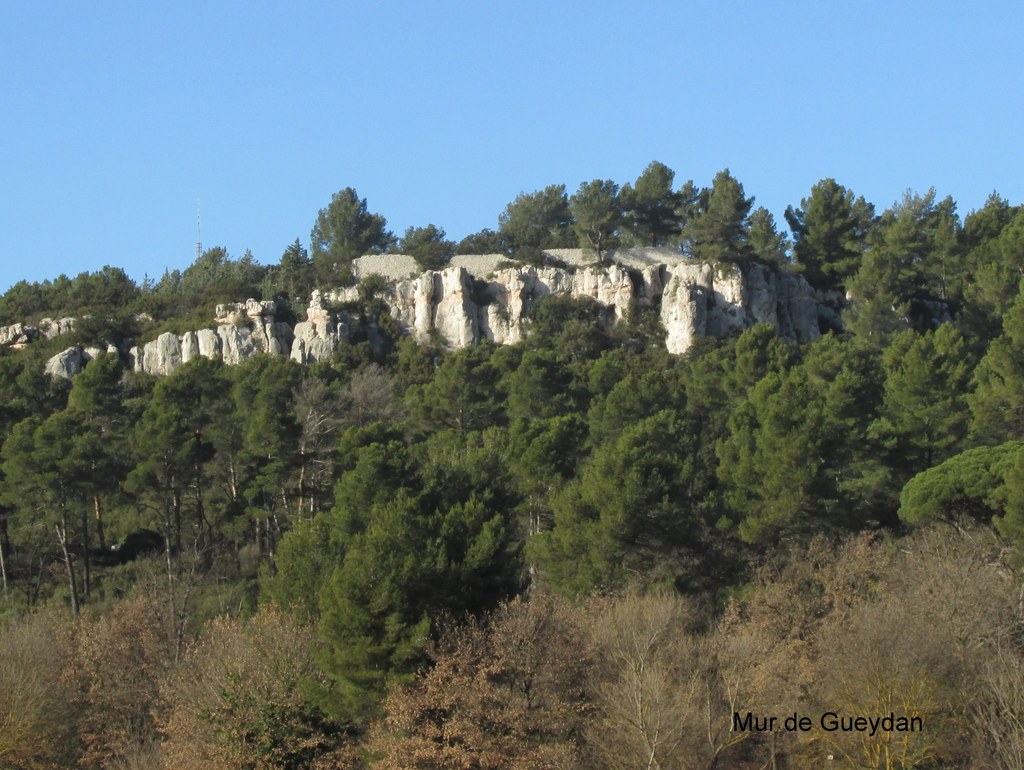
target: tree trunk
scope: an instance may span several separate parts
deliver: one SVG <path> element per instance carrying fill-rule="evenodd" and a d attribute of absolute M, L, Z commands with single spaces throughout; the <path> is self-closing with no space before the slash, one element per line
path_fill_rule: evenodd
<path fill-rule="evenodd" d="M 100 500 L 98 494 L 94 494 L 93 498 L 94 512 L 97 525 L 97 532 L 100 550 L 106 551 L 107 548 L 105 538 Z"/>
<path fill-rule="evenodd" d="M 178 492 L 175 487 L 172 492 L 172 504 L 174 523 L 174 537 L 175 553 L 180 561 L 182 551 L 181 538 L 181 500 Z"/>
<path fill-rule="evenodd" d="M 62 523 L 55 526 L 58 541 L 61 547 L 66 569 L 67 576 L 71 593 L 71 605 L 73 618 L 77 620 L 80 612 L 77 582 L 75 575 L 73 563 L 67 547 L 67 513 L 62 511 Z"/>
<path fill-rule="evenodd" d="M 84 579 L 84 593 L 87 598 L 91 594 L 91 568 L 89 534 L 89 515 L 87 510 L 83 506 L 81 513 L 82 538 L 81 543 L 83 559 Z"/>
<path fill-rule="evenodd" d="M 298 497 L 297 504 L 297 520 L 300 521 L 304 520 L 304 511 L 306 472 L 306 457 L 305 452 L 300 450 L 300 469 L 297 492 Z"/>
<path fill-rule="evenodd" d="M 8 586 L 5 557 L 5 542 L 6 538 L 0 536 L 0 580 L 2 580 L 2 587 L 4 600 L 6 604 L 8 597 Z"/>
<path fill-rule="evenodd" d="M 8 583 L 6 567 L 6 556 L 10 549 L 7 527 L 7 521 L 6 516 L 0 518 L 0 578 L 2 581 L 4 600 L 8 600 Z"/>

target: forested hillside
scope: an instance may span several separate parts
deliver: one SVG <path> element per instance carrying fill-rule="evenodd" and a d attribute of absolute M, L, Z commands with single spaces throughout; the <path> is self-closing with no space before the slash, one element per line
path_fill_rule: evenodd
<path fill-rule="evenodd" d="M 490 228 L 453 243 L 437 225 L 408 229 L 400 238 L 348 187 L 317 215 L 307 247 L 297 238 L 272 265 L 209 248 L 189 268 L 138 284 L 117 268 L 11 287 L 0 299 L 0 324 L 12 326 L 0 354 L 0 765 L 15 768 L 738 768 L 831 766 L 885 768 L 1020 767 L 1024 753 L 1024 573 L 1024 209 L 993 194 L 982 208 L 961 217 L 953 199 L 909 192 L 883 212 L 834 180 L 824 179 L 785 212 L 787 231 L 725 170 L 702 188 L 653 162 L 633 183 L 593 180 L 569 196 L 563 184 L 516 197 Z M 802 276 L 835 318 L 802 343 L 763 323 L 699 338 L 680 356 L 666 350 L 659 295 L 615 320 L 594 299 L 552 295 L 529 304 L 519 343 L 455 348 L 443 336 L 409 337 L 385 301 L 386 279 L 357 276 L 355 259 L 368 253 L 410 254 L 422 270 L 442 270 L 456 254 L 499 254 L 511 264 L 544 265 L 548 248 L 585 248 L 598 266 L 612 249 L 661 246 L 713 271 L 758 269 Z M 231 366 L 201 355 L 158 377 L 129 365 L 124 350 L 210 326 L 216 304 L 258 299 L 289 324 L 306 317 L 311 294 L 348 288 L 351 325 L 327 354 L 302 365 L 284 355 L 253 355 Z M 922 731 L 826 729 L 823 714 L 840 718 L 917 717 Z M 814 730 L 735 729 L 734 714 L 809 716 Z M 71 380 L 46 374 L 44 362 L 73 345 L 96 349 Z M 35 332 L 43 318 L 75 320 Z"/>

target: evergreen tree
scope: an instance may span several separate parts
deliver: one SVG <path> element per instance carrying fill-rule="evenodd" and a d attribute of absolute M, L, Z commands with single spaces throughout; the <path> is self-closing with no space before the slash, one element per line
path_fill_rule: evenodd
<path fill-rule="evenodd" d="M 871 450 L 865 436 L 877 409 L 878 377 L 870 352 L 827 336 L 816 344 L 802 363 L 783 373 L 768 373 L 730 417 L 728 436 L 717 445 L 719 477 L 726 491 L 726 501 L 737 519 L 739 537 L 750 543 L 769 543 L 783 536 L 844 529 L 865 523 L 866 516 L 883 514 L 868 496 Z"/>
<path fill-rule="evenodd" d="M 941 214 L 935 203 L 935 191 L 931 190 L 923 196 L 907 191 L 901 202 L 883 214 L 873 234 L 871 245 L 857 273 L 847 284 L 853 299 L 844 317 L 844 325 L 854 333 L 871 341 L 880 348 L 886 345 L 892 334 L 912 326 L 928 325 L 932 320 L 926 310 L 915 309 L 912 300 L 927 299 L 928 272 L 936 246 L 936 234 Z"/>
<path fill-rule="evenodd" d="M 673 190 L 674 171 L 658 161 L 653 161 L 632 185 L 624 184 L 619 197 L 624 213 L 624 227 L 633 237 L 638 245 L 649 246 L 663 246 L 668 244 L 672 238 L 680 232 L 679 212 L 680 198 Z"/>
<path fill-rule="evenodd" d="M 745 265 L 755 256 L 750 243 L 748 227 L 753 198 L 746 198 L 741 184 L 725 169 L 717 174 L 707 195 L 705 204 L 694 218 L 689 221 L 682 232 L 686 251 L 694 258 L 714 263 Z"/>
<path fill-rule="evenodd" d="M 606 251 L 615 247 L 618 243 L 618 232 L 622 217 L 618 185 L 610 180 L 594 180 L 588 183 L 582 183 L 577 191 L 569 200 L 570 212 L 574 220 L 574 226 L 579 243 L 597 253 L 598 259 L 602 259 Z"/>
<path fill-rule="evenodd" d="M 301 368 L 292 361 L 274 357 L 261 357 L 253 360 L 254 366 L 247 367 L 236 380 L 235 393 L 237 413 L 243 417 L 239 458 L 248 470 L 243 494 L 248 502 L 249 516 L 265 534 L 264 549 L 272 562 L 276 548 L 276 542 L 296 510 L 298 451 L 301 427 L 295 412 L 294 394 L 301 380 Z"/>
<path fill-rule="evenodd" d="M 908 481 L 901 492 L 899 514 L 901 520 L 910 524 L 922 526 L 935 521 L 943 521 L 960 529 L 971 521 L 990 522 L 1004 510 L 1008 489 L 1003 486 L 1021 450 L 1020 442 L 1009 442 L 995 447 L 981 447 L 968 450 L 918 474 Z M 1016 477 L 1010 486 L 1016 486 Z M 1016 509 L 1013 515 L 1020 515 Z"/>
<path fill-rule="evenodd" d="M 386 229 L 387 221 L 383 216 L 368 212 L 366 199 L 360 199 L 354 188 L 346 188 L 332 195 L 331 203 L 320 211 L 311 233 L 311 252 L 318 280 L 329 287 L 353 281 L 351 269 L 352 261 L 366 253 L 383 251 L 393 242 L 394 236 Z"/>
<path fill-rule="evenodd" d="M 478 345 L 458 351 L 444 359 L 429 384 L 411 387 L 406 395 L 406 401 L 415 421 L 425 430 L 449 428 L 464 432 L 478 430 L 501 422 L 503 416 L 502 395 L 499 385 L 500 373 L 491 361 L 493 348 L 485 345 Z"/>
<path fill-rule="evenodd" d="M 629 426 L 621 435 L 598 448 L 577 479 L 569 483 L 553 497 L 554 528 L 534 535 L 528 544 L 528 556 L 537 564 L 545 578 L 559 592 L 570 597 L 581 596 L 595 589 L 612 589 L 623 586 L 630 575 L 657 574 L 658 578 L 688 583 L 697 579 L 695 565 L 706 544 L 706 531 L 689 496 L 692 468 L 688 463 L 685 448 L 693 441 L 679 415 L 668 410 Z"/>
<path fill-rule="evenodd" d="M 1003 320 L 1017 296 L 1024 267 L 1024 207 L 1011 208 L 1002 206 L 1003 201 L 990 202 L 991 210 L 979 212 L 968 219 L 970 234 L 965 236 L 969 243 L 975 243 L 964 259 L 969 264 L 972 275 L 963 277 L 969 282 L 964 290 L 965 306 L 963 312 L 963 321 L 965 329 L 987 342 L 1000 334 Z"/>
<path fill-rule="evenodd" d="M 754 259 L 778 269 L 787 269 L 791 267 L 788 255 L 790 245 L 786 234 L 778 232 L 774 218 L 765 208 L 759 207 L 752 212 L 749 218 L 749 245 Z"/>
<path fill-rule="evenodd" d="M 123 402 L 124 390 L 121 381 L 125 371 L 115 356 L 106 352 L 96 357 L 74 380 L 68 403 L 68 412 L 88 428 L 76 435 L 75 450 L 87 471 L 83 472 L 80 487 L 87 492 L 95 520 L 99 548 L 106 550 L 104 511 L 119 494 L 120 487 L 130 467 L 129 427 L 130 416 Z"/>
<path fill-rule="evenodd" d="M 966 436 L 970 417 L 966 399 L 972 367 L 966 343 L 952 325 L 946 323 L 936 331 L 919 335 L 909 330 L 896 336 L 883 355 L 886 377 L 880 417 L 872 427 L 872 433 L 887 450 L 887 463 L 897 489 L 912 476 L 946 459 L 959 451 Z"/>
<path fill-rule="evenodd" d="M 517 369 L 506 378 L 505 386 L 507 394 L 507 414 L 510 420 L 521 419 L 545 419 L 577 411 L 577 400 L 581 394 L 575 392 L 573 372 L 552 350 L 526 350 Z"/>
<path fill-rule="evenodd" d="M 300 241 L 297 237 L 294 242 L 288 246 L 281 256 L 279 266 L 278 285 L 291 300 L 308 299 L 315 283 L 315 270 L 306 248 L 302 246 Z"/>
<path fill-rule="evenodd" d="M 970 430 L 973 441 L 991 445 L 1012 439 L 1019 440 L 1024 439 L 1024 357 L 1019 353 L 1024 347 L 1024 291 L 1020 291 L 1014 305 L 1005 316 L 1002 336 L 993 341 L 974 373 L 975 391 L 967 397 L 973 417 Z"/>
<path fill-rule="evenodd" d="M 215 435 L 217 422 L 232 419 L 227 385 L 222 377 L 223 364 L 201 357 L 183 366 L 172 375 L 161 379 L 155 387 L 151 398 L 135 427 L 134 438 L 136 465 L 126 479 L 125 488 L 145 507 L 156 514 L 156 523 L 163 533 L 168 553 L 182 554 L 183 534 L 187 532 L 197 540 L 209 534 L 210 523 L 206 509 L 211 461 L 216 455 Z M 185 521 L 190 513 L 193 521 Z"/>
<path fill-rule="evenodd" d="M 424 227 L 408 227 L 400 242 L 399 248 L 402 253 L 412 256 L 421 270 L 442 270 L 448 263 L 454 251 L 455 244 L 447 239 L 445 231 L 431 224 Z"/>
<path fill-rule="evenodd" d="M 468 235 L 459 242 L 453 252 L 460 255 L 487 254 L 497 254 L 504 253 L 505 247 L 499 234 L 487 228 L 478 232 Z"/>
<path fill-rule="evenodd" d="M 564 185 L 550 185 L 543 190 L 528 194 L 521 192 L 499 217 L 499 236 L 508 254 L 524 261 L 538 264 L 543 261 L 542 249 L 572 247 L 576 245 L 576 239 L 572 229 L 572 217 Z"/>
<path fill-rule="evenodd" d="M 829 177 L 820 181 L 812 187 L 810 196 L 802 200 L 799 208 L 788 207 L 785 216 L 794 237 L 794 256 L 808 281 L 815 287 L 826 289 L 840 289 L 859 268 L 861 258 L 866 248 L 866 239 L 874 217 L 874 207 Z"/>

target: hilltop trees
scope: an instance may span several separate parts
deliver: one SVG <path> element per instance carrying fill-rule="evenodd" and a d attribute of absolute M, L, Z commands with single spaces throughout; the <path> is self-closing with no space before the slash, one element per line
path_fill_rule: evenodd
<path fill-rule="evenodd" d="M 421 270 L 439 270 L 444 268 L 454 252 L 455 244 L 446 238 L 446 234 L 443 228 L 430 224 L 425 227 L 408 227 L 400 242 L 399 251 L 412 256 Z"/>
<path fill-rule="evenodd" d="M 571 228 L 572 217 L 564 185 L 549 185 L 545 189 L 531 193 L 521 193 L 506 208 L 499 218 L 499 236 L 508 253 L 526 262 L 540 262 L 543 248 L 554 248 L 571 247 L 575 245 L 575 236 Z"/>
<path fill-rule="evenodd" d="M 956 225 L 948 220 L 954 215 L 950 199 L 937 203 L 934 189 L 922 196 L 908 191 L 898 203 L 884 213 L 873 230 L 869 248 L 856 274 L 850 278 L 847 284 L 852 300 L 844 316 L 844 323 L 850 331 L 882 348 L 894 333 L 906 328 L 923 328 L 934 321 L 926 302 L 935 296 L 928 291 L 931 277 L 944 286 L 951 277 L 941 277 L 945 270 L 944 261 L 949 258 L 949 228 Z"/>
<path fill-rule="evenodd" d="M 865 250 L 868 231 L 874 217 L 874 208 L 861 197 L 854 197 L 854 193 L 828 177 L 820 181 L 812 187 L 810 196 L 801 200 L 800 208 L 788 207 L 784 215 L 793 235 L 795 259 L 809 282 L 814 286 L 825 289 L 841 288 L 847 279 L 856 273 Z"/>
<path fill-rule="evenodd" d="M 313 263 L 306 248 L 302 246 L 300 241 L 297 237 L 294 242 L 287 247 L 280 259 L 277 283 L 281 290 L 290 298 L 307 297 L 314 286 L 315 280 L 315 271 Z"/>
<path fill-rule="evenodd" d="M 710 190 L 705 191 L 703 204 L 685 226 L 682 235 L 686 248 L 691 256 L 706 261 L 744 265 L 755 256 L 748 237 L 749 217 L 754 199 L 745 197 L 742 185 L 725 169 L 716 175 Z"/>
<path fill-rule="evenodd" d="M 618 244 L 618 231 L 622 217 L 618 185 L 610 180 L 594 180 L 588 183 L 582 183 L 577 191 L 569 200 L 570 210 L 574 220 L 574 226 L 579 242 L 595 251 L 599 259 L 603 257 L 604 252 Z"/>
<path fill-rule="evenodd" d="M 311 234 L 311 253 L 319 281 L 326 285 L 337 285 L 352 281 L 351 264 L 354 259 L 366 253 L 385 250 L 395 238 L 386 228 L 387 222 L 383 216 L 369 212 L 365 198 L 361 199 L 353 188 L 347 187 L 333 195 L 330 204 L 319 212 Z"/>
<path fill-rule="evenodd" d="M 681 201 L 672 188 L 675 172 L 662 163 L 655 161 L 650 164 L 632 185 L 627 183 L 622 187 L 620 198 L 623 207 L 625 227 L 637 241 L 638 245 L 655 246 L 665 245 L 681 230 L 677 210 Z"/>

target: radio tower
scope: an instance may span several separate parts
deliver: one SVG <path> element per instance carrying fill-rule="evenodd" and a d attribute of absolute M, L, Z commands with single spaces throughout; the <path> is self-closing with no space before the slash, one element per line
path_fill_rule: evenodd
<path fill-rule="evenodd" d="M 197 231 L 196 254 L 197 261 L 202 255 L 201 232 L 200 209 L 200 202 L 197 198 Z"/>

